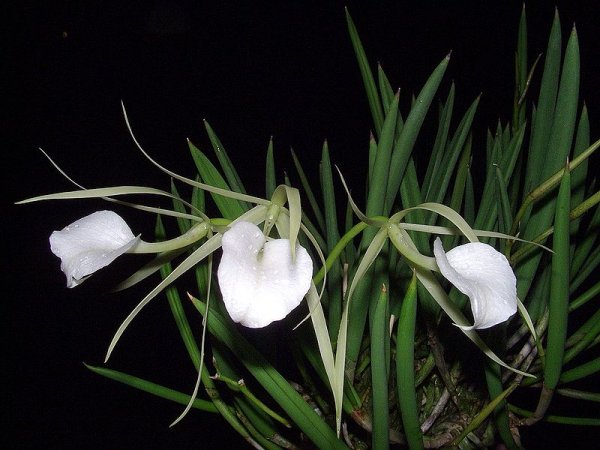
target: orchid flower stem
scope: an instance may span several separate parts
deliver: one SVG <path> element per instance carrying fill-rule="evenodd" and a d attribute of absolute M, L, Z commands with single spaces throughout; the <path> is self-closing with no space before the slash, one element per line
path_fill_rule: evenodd
<path fill-rule="evenodd" d="M 147 253 L 160 253 L 175 250 L 186 247 L 195 243 L 206 236 L 210 227 L 210 225 L 206 222 L 202 222 L 193 226 L 189 231 L 178 237 L 165 241 L 152 243 L 143 241 L 139 241 L 128 253 L 134 253 L 138 254 Z"/>
<path fill-rule="evenodd" d="M 347 233 L 342 236 L 326 259 L 326 263 L 313 278 L 314 283 L 317 284 L 322 281 L 326 271 L 330 270 L 334 263 L 340 256 L 345 247 L 358 235 L 370 225 L 363 222 L 360 222 L 352 227 Z"/>

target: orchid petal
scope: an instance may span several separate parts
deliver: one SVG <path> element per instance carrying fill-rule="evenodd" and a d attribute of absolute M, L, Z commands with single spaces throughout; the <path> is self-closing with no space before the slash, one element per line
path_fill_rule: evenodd
<path fill-rule="evenodd" d="M 61 269 L 67 277 L 67 286 L 71 288 L 83 282 L 87 276 L 108 265 L 121 255 L 125 253 L 139 241 L 139 237 L 135 237 L 126 222 L 117 214 L 111 211 L 98 211 L 74 222 L 60 231 L 54 231 L 50 237 L 50 246 L 53 253 L 61 259 Z"/>
<path fill-rule="evenodd" d="M 282 319 L 298 306 L 311 286 L 312 272 L 312 261 L 304 248 L 297 243 L 293 262 L 289 239 L 277 239 L 266 242 L 266 238 L 258 227 L 251 223 L 242 221 L 236 223 L 223 234 L 222 243 L 223 253 L 218 270 L 219 284 L 226 308 L 233 320 L 251 328 L 265 327 L 274 321 Z"/>
<path fill-rule="evenodd" d="M 434 240 L 434 255 L 441 273 L 447 279 L 460 291 L 469 297 L 475 324 L 469 327 L 460 327 L 464 329 L 482 329 L 491 327 L 507 320 L 517 311 L 516 277 L 507 259 L 490 245 L 478 242 L 469 243 L 458 246 L 446 253 L 439 238 Z"/>

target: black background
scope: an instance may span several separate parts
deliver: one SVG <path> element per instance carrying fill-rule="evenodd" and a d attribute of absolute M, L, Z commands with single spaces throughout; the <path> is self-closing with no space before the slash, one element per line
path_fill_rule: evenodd
<path fill-rule="evenodd" d="M 121 295 L 103 293 L 142 262 L 129 256 L 77 289 L 67 290 L 57 259 L 49 252 L 47 237 L 53 231 L 106 205 L 95 200 L 13 205 L 19 199 L 73 188 L 36 149 L 42 146 L 69 175 L 87 187 L 145 185 L 168 190 L 169 180 L 141 156 L 129 138 L 119 106 L 122 99 L 141 144 L 164 165 L 188 177 L 195 174 L 185 141 L 188 137 L 209 154 L 211 150 L 201 122 L 206 118 L 223 141 L 252 195 L 264 196 L 264 159 L 269 137 L 273 135 L 280 182 L 285 169 L 296 182 L 288 151 L 293 146 L 314 181 L 322 142 L 327 137 L 332 156 L 360 193 L 371 119 L 346 28 L 343 6 L 349 7 L 372 63 L 380 62 L 394 86 L 402 88 L 403 111 L 438 62 L 452 49 L 452 59 L 440 92 L 445 97 L 451 80 L 457 83 L 458 115 L 479 93 L 483 93 L 475 128 L 480 130 L 474 143 L 481 148 L 486 127 L 511 117 L 513 58 L 521 2 L 234 2 L 166 1 L 148 2 L 22 2 L 7 11 L 4 56 L 4 123 L 8 125 L 3 147 L 2 177 L 8 194 L 3 196 L 2 270 L 9 282 L 2 301 L 4 371 L 1 446 L 16 449 L 108 448 L 234 448 L 242 442 L 218 417 L 194 412 L 172 430 L 167 425 L 180 413 L 181 407 L 108 381 L 84 369 L 82 361 L 100 365 L 110 338 L 124 317 L 151 286 L 150 282 Z M 110 365 L 190 393 L 195 380 L 164 300 L 157 299 L 135 320 L 117 348 Z M 582 65 L 581 91 L 590 109 L 593 137 L 597 137 L 600 69 L 595 2 L 528 2 L 530 57 L 543 52 L 556 3 L 561 15 L 565 38 L 575 20 L 580 40 Z M 596 429 L 541 426 L 524 440 L 530 448 L 561 448 L 569 440 L 599 436 Z M 136 233 L 151 238 L 154 218 L 143 213 L 118 208 Z"/>

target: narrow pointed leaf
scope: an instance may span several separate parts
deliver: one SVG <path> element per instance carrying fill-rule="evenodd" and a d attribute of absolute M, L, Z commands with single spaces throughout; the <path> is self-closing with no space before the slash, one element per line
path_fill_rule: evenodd
<path fill-rule="evenodd" d="M 188 404 L 190 397 L 189 395 L 176 391 L 146 380 L 118 371 L 102 367 L 84 364 L 89 370 L 102 376 L 119 382 L 162 398 L 184 405 Z M 204 400 L 196 398 L 192 404 L 192 408 L 214 413 L 218 410 L 211 401 Z"/>
<path fill-rule="evenodd" d="M 413 273 L 412 280 L 406 292 L 402 305 L 397 328 L 396 361 L 396 369 L 398 397 L 403 427 L 409 447 L 413 450 L 424 449 L 423 440 L 418 414 L 419 410 L 415 388 L 414 350 L 415 344 L 415 334 L 417 315 L 417 275 Z"/>
<path fill-rule="evenodd" d="M 401 133 L 395 145 L 390 164 L 390 173 L 387 183 L 384 214 L 389 213 L 399 189 L 406 165 L 411 154 L 428 110 L 440 84 L 450 59 L 450 55 L 447 55 L 439 64 L 426 82 L 418 96 L 414 105 L 407 118 Z"/>
<path fill-rule="evenodd" d="M 557 199 L 554 225 L 555 229 L 553 240 L 553 247 L 549 309 L 548 331 L 546 353 L 546 361 L 544 373 L 544 385 L 553 390 L 558 383 L 562 369 L 567 329 L 569 294 L 569 255 L 570 247 L 569 234 L 570 186 L 570 173 L 567 169 L 561 183 Z"/>
<path fill-rule="evenodd" d="M 236 357 L 243 363 L 253 376 L 281 407 L 306 435 L 313 442 L 320 448 L 341 449 L 347 449 L 343 442 L 338 439 L 333 431 L 315 412 L 289 384 L 285 378 L 275 370 L 267 360 L 232 326 L 230 321 L 225 320 L 218 312 L 211 311 L 207 320 L 209 332 L 229 348 Z M 206 309 L 205 304 L 192 297 L 193 305 L 204 315 Z"/>
<path fill-rule="evenodd" d="M 266 166 L 265 170 L 266 174 L 265 183 L 266 183 L 265 190 L 265 194 L 266 198 L 271 198 L 275 189 L 277 185 L 275 169 L 274 153 L 273 146 L 273 138 L 271 137 L 268 145 L 266 159 Z"/>
<path fill-rule="evenodd" d="M 345 9 L 347 25 L 350 37 L 358 63 L 363 82 L 366 92 L 376 132 L 379 137 L 384 120 L 383 111 L 375 82 L 369 64 L 368 60 L 354 23 L 347 8 Z"/>
<path fill-rule="evenodd" d="M 213 164 L 198 148 L 188 141 L 189 148 L 201 179 L 208 184 L 224 190 L 230 190 L 229 186 Z M 220 212 L 226 219 L 234 220 L 248 210 L 248 205 L 235 199 L 225 197 L 211 193 L 212 197 Z"/>
<path fill-rule="evenodd" d="M 382 450 L 389 449 L 389 436 L 388 438 L 389 420 L 388 385 L 389 353 L 389 296 L 386 285 L 382 285 L 374 310 L 374 316 L 372 321 L 371 338 L 371 375 L 372 397 L 372 448 L 375 450 Z"/>
<path fill-rule="evenodd" d="M 235 167 L 229 157 L 227 152 L 215 132 L 206 120 L 204 120 L 205 127 L 213 148 L 218 159 L 228 184 L 234 191 L 245 194 L 246 191 Z"/>

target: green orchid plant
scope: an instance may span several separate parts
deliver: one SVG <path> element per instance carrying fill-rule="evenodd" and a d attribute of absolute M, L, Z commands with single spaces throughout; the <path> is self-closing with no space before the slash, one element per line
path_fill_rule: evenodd
<path fill-rule="evenodd" d="M 554 19 L 546 53 L 531 65 L 527 55 L 526 10 L 522 11 L 516 56 L 516 81 L 512 121 L 489 131 L 484 145 L 474 140 L 471 128 L 479 98 L 454 122 L 454 83 L 439 108 L 437 132 L 423 168 L 416 156 L 417 141 L 451 58 L 443 58 L 403 116 L 398 97 L 381 67 L 373 73 L 349 13 L 347 23 L 371 109 L 374 131 L 368 143 L 365 210 L 349 195 L 352 184 L 333 168 L 327 143 L 322 147 L 319 193 L 307 179 L 301 162 L 293 155 L 302 190 L 277 182 L 272 141 L 267 145 L 265 198 L 250 196 L 214 129 L 204 123 L 220 167 L 189 141 L 189 148 L 198 172 L 196 180 L 183 177 L 158 164 L 140 145 L 124 115 L 134 142 L 144 156 L 175 181 L 192 187 L 191 200 L 185 201 L 172 181 L 171 191 L 135 186 L 75 190 L 32 198 L 21 202 L 97 197 L 157 215 L 156 242 L 147 242 L 134 234 L 122 217 L 109 210 L 95 212 L 50 235 L 51 251 L 59 257 L 70 288 L 125 254 L 152 253 L 157 256 L 117 287 L 123 290 L 159 272 L 162 279 L 124 320 L 109 344 L 106 361 L 132 320 L 152 299 L 166 297 L 198 378 L 190 395 L 102 366 L 88 366 L 93 372 L 186 406 L 176 423 L 193 409 L 219 414 L 253 447 L 267 449 L 316 447 L 324 449 L 363 448 L 384 449 L 395 443 L 414 449 L 443 447 L 478 448 L 501 442 L 508 448 L 520 448 L 520 430 L 542 420 L 599 427 L 600 419 L 556 416 L 550 410 L 556 395 L 597 403 L 599 394 L 567 387 L 600 371 L 600 359 L 590 357 L 590 350 L 600 342 L 599 282 L 592 277 L 599 264 L 600 192 L 588 161 L 600 142 L 591 143 L 587 109 L 579 103 L 579 59 L 577 35 L 573 29 L 563 53 L 558 12 Z M 285 368 L 276 368 L 246 336 L 246 328 L 264 328 L 276 321 L 285 322 L 295 365 L 294 380 Z M 172 209 L 151 207 L 121 200 L 134 194 L 171 198 Z M 519 406 L 519 391 L 537 389 L 540 402 L 533 412 Z M 575 329 L 567 324 L 572 311 L 589 308 L 589 319 Z M 164 217 L 175 218 L 180 234 L 166 240 Z M 189 316 L 202 315 L 202 338 L 197 340 Z M 533 100 L 529 82 L 542 71 L 538 98 Z M 198 284 L 182 286 L 180 276 L 194 270 Z M 474 165 L 485 169 L 482 186 L 470 172 Z M 347 190 L 345 199 L 335 195 L 335 179 Z M 188 292 L 189 301 L 182 301 L 180 288 Z M 220 213 L 216 218 L 207 216 L 212 207 Z M 215 287 L 213 259 L 218 262 Z M 205 360 L 205 349 L 209 349 L 213 360 Z M 452 351 L 457 344 L 468 351 Z"/>

